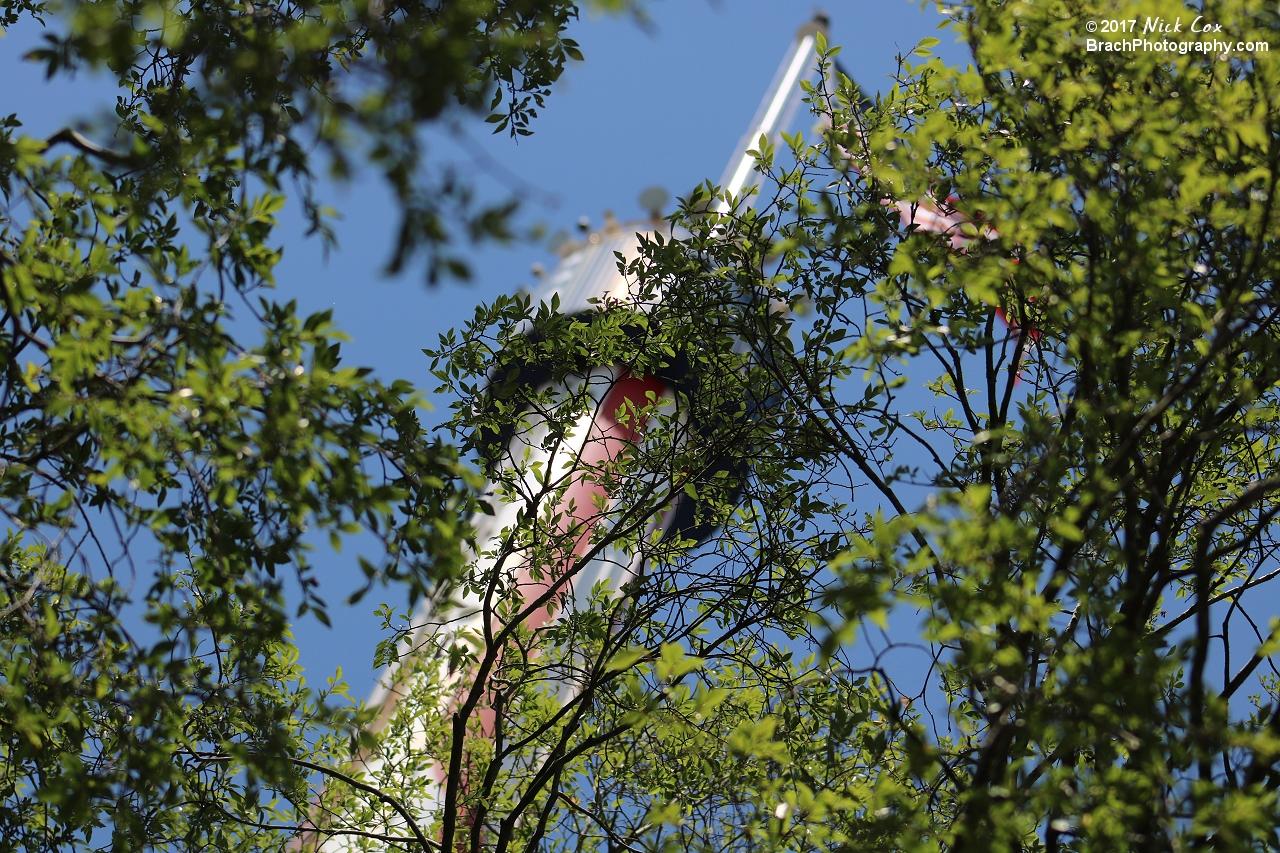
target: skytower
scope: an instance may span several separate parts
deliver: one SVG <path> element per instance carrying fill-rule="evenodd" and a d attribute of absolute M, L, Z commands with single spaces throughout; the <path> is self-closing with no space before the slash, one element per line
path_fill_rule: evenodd
<path fill-rule="evenodd" d="M 372 778 L 398 764 L 405 773 L 420 768 L 427 781 L 412 808 L 426 827 L 438 816 L 449 836 L 481 837 L 483 817 L 462 804 L 477 775 L 475 754 L 493 748 L 497 732 L 495 675 L 521 635 L 551 628 L 556 622 L 588 609 L 601 590 L 620 591 L 643 571 L 644 550 L 598 545 L 597 527 L 613 523 L 607 510 L 619 500 L 599 474 L 646 440 L 647 411 L 676 397 L 680 375 L 635 375 L 621 363 L 561 377 L 528 363 L 489 376 L 491 389 L 515 382 L 548 400 L 579 400 L 581 415 L 570 428 L 553 435 L 534 405 L 512 434 L 491 437 L 497 451 L 487 463 L 504 473 L 487 486 L 492 513 L 476 516 L 477 548 L 458 594 L 448 606 L 427 602 L 415 617 L 416 630 L 399 661 L 385 669 L 368 704 L 379 712 L 375 729 L 400 731 L 402 749 L 366 757 L 362 769 Z M 597 228 L 581 221 L 579 238 L 562 240 L 555 248 L 561 259 L 530 295 L 531 304 L 552 306 L 562 315 L 593 323 L 615 301 L 637 305 L 636 285 L 619 269 L 619 255 L 628 263 L 638 257 L 640 241 L 671 234 L 661 215 L 665 192 L 649 190 L 641 200 L 651 215 L 647 221 L 620 223 L 609 213 Z M 826 29 L 821 15 L 800 28 L 720 180 L 725 192 L 737 197 L 757 179 L 752 153 L 762 136 L 772 138 L 787 124 L 799 100 L 798 82 L 812 72 L 816 35 Z M 675 535 L 698 540 L 709 531 L 695 529 L 695 499 L 687 493 L 651 495 L 663 505 L 628 541 L 661 539 Z M 542 523 L 542 536 L 564 543 L 552 559 L 532 560 L 515 531 Z M 571 696 L 578 690 L 569 665 L 548 676 L 548 692 Z M 335 836 L 321 846 L 326 852 L 352 849 L 353 837 Z"/>

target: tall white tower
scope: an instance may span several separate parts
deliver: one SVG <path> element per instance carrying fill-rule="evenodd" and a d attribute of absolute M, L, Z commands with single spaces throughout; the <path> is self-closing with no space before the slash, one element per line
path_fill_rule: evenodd
<path fill-rule="evenodd" d="M 369 703 L 380 714 L 376 728 L 401 727 L 406 753 L 423 752 L 423 756 L 388 754 L 367 757 L 362 768 L 372 780 L 394 763 L 422 768 L 427 777 L 417 801 L 409 804 L 423 833 L 439 817 L 459 838 L 476 838 L 481 831 L 458 801 L 475 780 L 465 749 L 431 757 L 431 725 L 453 726 L 452 743 L 465 739 L 474 746 L 494 736 L 494 712 L 488 691 L 502 652 L 495 647 L 521 632 L 535 632 L 570 613 L 587 607 L 589 594 L 600 585 L 620 591 L 641 569 L 639 554 L 594 546 L 596 526 L 606 522 L 611 497 L 596 478 L 577 473 L 605 468 L 629 448 L 645 440 L 645 419 L 634 414 L 676 393 L 669 378 L 632 375 L 623 365 L 616 365 L 565 378 L 554 394 L 583 395 L 590 401 L 579 421 L 560 440 L 547 442 L 546 427 L 533 415 L 519 435 L 504 436 L 503 464 L 519 468 L 491 503 L 494 513 L 476 518 L 477 549 L 456 602 L 444 609 L 428 605 L 418 613 L 413 653 L 382 673 Z M 606 214 L 604 225 L 560 246 L 560 260 L 531 296 L 533 306 L 557 300 L 560 313 L 590 320 L 612 300 L 632 301 L 634 284 L 619 270 L 618 255 L 630 262 L 638 256 L 639 239 L 667 231 L 656 212 L 649 222 L 619 224 Z M 736 197 L 757 178 L 751 153 L 762 136 L 773 138 L 786 123 L 797 102 L 798 82 L 812 71 L 816 35 L 827 23 L 820 17 L 800 28 L 757 112 L 725 170 L 720 186 Z M 548 534 L 568 541 L 563 565 L 531 565 L 505 544 L 513 530 L 535 517 L 544 519 Z M 404 719 L 417 670 L 409 664 L 423 655 L 438 655 L 434 689 L 439 702 L 437 719 Z M 653 516 L 648 534 L 658 538 L 673 530 L 692 536 L 693 501 L 682 492 L 665 497 L 666 510 Z M 363 835 L 332 835 L 321 848 L 333 852 L 378 845 L 371 829 Z M 551 380 L 531 369 L 521 381 L 543 384 Z M 503 599 L 518 599 L 523 605 L 519 612 L 503 611 Z M 402 815 L 397 834 L 409 836 L 409 815 Z M 571 695 L 576 689 L 568 678 L 559 689 Z"/>

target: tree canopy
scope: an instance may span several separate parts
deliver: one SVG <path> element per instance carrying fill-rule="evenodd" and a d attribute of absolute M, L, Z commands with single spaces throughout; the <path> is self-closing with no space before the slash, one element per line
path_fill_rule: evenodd
<path fill-rule="evenodd" d="M 225 7 L 241 28 L 210 24 L 206 38 L 246 38 L 243 67 L 208 49 L 178 67 L 192 94 L 169 95 L 167 58 L 191 35 L 129 6 L 118 29 L 149 71 L 117 72 L 148 96 L 121 102 L 130 145 L 6 137 L 11 207 L 3 266 L 7 342 L 4 488 L 12 529 L 51 543 L 14 542 L 5 560 L 5 821 L 31 849 L 67 849 L 94 819 L 124 847 L 518 850 L 1253 851 L 1280 847 L 1276 578 L 1278 332 L 1276 263 L 1280 69 L 1260 45 L 1280 43 L 1280 15 L 1258 0 L 1203 3 L 970 0 L 950 10 L 973 64 L 949 69 L 921 44 L 874 103 L 834 65 L 837 51 L 819 42 L 821 77 L 806 93 L 821 131 L 759 146 L 759 195 L 717 204 L 715 187 L 701 186 L 626 268 L 633 290 L 583 319 L 515 295 L 497 300 L 430 353 L 454 407 L 454 454 L 422 433 L 404 392 L 339 368 L 327 318 L 296 319 L 287 306 L 263 306 L 264 345 L 244 347 L 217 331 L 223 296 L 267 282 L 273 163 L 288 171 L 290 133 L 312 133 L 335 158 L 363 143 L 394 180 L 419 181 L 410 125 L 442 104 L 371 75 L 367 99 L 343 109 L 319 69 L 358 41 L 397 75 L 412 61 L 378 39 L 440 31 L 460 4 L 391 11 L 280 7 L 289 25 L 257 28 L 257 7 Z M 304 525 L 342 532 L 350 523 L 370 524 L 387 542 L 369 577 L 407 580 L 425 595 L 440 576 L 486 609 L 477 637 L 390 612 L 380 660 L 398 668 L 402 688 L 392 711 L 366 729 L 294 689 L 277 572 L 306 572 Z M 474 12 L 443 92 L 503 96 L 515 132 L 572 46 L 560 38 L 566 7 L 486 4 L 510 53 L 488 47 Z M 99 548 L 85 533 L 111 520 L 156 534 L 162 566 L 146 598 L 160 640 L 136 640 L 119 629 L 120 584 L 84 573 L 57 550 Z M 620 364 L 629 376 L 677 377 L 675 396 L 636 399 L 607 414 L 639 436 L 603 463 L 568 451 Z M 1212 22 L 1228 48 L 1088 50 L 1097 22 L 1166 20 Z M 179 125 L 151 126 L 152 105 L 201 98 L 195 125 L 243 109 L 221 173 Z M 482 467 L 498 528 L 464 550 L 475 470 Z M 123 64 L 86 22 L 47 53 Z M 594 559 L 636 561 L 644 568 L 616 590 L 582 576 Z M 696 524 L 674 536 L 653 535 L 675 494 L 698 501 Z M 402 195 L 409 246 L 435 242 L 414 190 Z M 199 257 L 177 244 L 170 209 L 194 217 L 209 241 Z M 565 525 L 563 506 L 580 482 L 597 489 L 586 527 Z M 236 187 L 206 200 L 196 166 Z M 48 159 L 49 143 L 80 146 L 71 162 Z M 73 22 L 121 6 L 69 6 Z"/>

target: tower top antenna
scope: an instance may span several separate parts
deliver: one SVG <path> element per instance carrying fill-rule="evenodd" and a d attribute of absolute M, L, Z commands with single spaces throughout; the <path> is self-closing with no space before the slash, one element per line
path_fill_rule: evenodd
<path fill-rule="evenodd" d="M 798 40 L 806 35 L 811 35 L 821 32 L 825 38 L 829 33 L 830 19 L 826 12 L 820 10 L 815 12 L 813 18 L 809 21 L 801 25 L 796 34 Z"/>

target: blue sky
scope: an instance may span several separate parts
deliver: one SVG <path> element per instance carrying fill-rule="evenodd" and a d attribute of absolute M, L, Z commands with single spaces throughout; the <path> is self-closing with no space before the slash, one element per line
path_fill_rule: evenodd
<path fill-rule="evenodd" d="M 677 197 L 707 178 L 718 179 L 798 28 L 820 8 L 805 0 L 658 0 L 648 6 L 652 27 L 642 28 L 630 19 L 587 16 L 571 29 L 586 57 L 563 77 L 529 138 L 493 137 L 479 120 L 464 119 L 461 135 L 432 131 L 433 151 L 473 178 L 487 198 L 522 189 L 526 197 L 520 222 L 544 225 L 548 233 L 573 226 L 582 215 L 598 224 L 607 208 L 624 221 L 642 217 L 637 198 L 644 188 L 658 184 Z M 343 349 L 346 363 L 371 366 L 385 379 L 404 378 L 425 389 L 434 385 L 421 349 L 434 344 L 439 333 L 466 321 L 478 303 L 533 282 L 529 269 L 536 262 L 550 268 L 556 259 L 541 243 L 481 247 L 471 253 L 475 275 L 472 283 L 425 286 L 419 269 L 390 280 L 380 272 L 391 248 L 396 223 L 393 204 L 376 175 L 366 173 L 347 185 L 329 188 L 326 200 L 344 215 L 338 229 L 340 249 L 325 259 L 318 241 L 303 238 L 300 220 L 287 208 L 279 239 L 286 249 L 278 274 L 279 297 L 297 300 L 303 312 L 332 308 L 338 325 L 353 338 Z M 831 18 L 831 43 L 845 46 L 840 62 L 869 93 L 888 87 L 898 53 L 906 53 L 922 38 L 939 34 L 945 41 L 934 51 L 956 64 L 968 56 L 949 34 L 935 32 L 941 17 L 913 0 L 846 0 L 820 6 Z M 44 81 L 41 69 L 20 59 L 40 38 L 36 25 L 20 25 L 0 41 L 0 116 L 16 112 L 26 132 L 40 137 L 111 106 L 114 91 L 106 81 L 83 75 L 73 80 Z M 371 657 L 380 632 L 373 611 L 378 593 L 354 609 L 335 606 L 358 582 L 354 553 L 317 554 L 323 589 L 335 609 L 332 629 L 306 621 L 296 631 L 308 677 L 319 682 L 339 666 L 358 697 L 372 685 Z M 792 129 L 807 129 L 811 120 L 800 110 Z M 432 423 L 445 417 L 440 409 L 426 417 Z"/>

